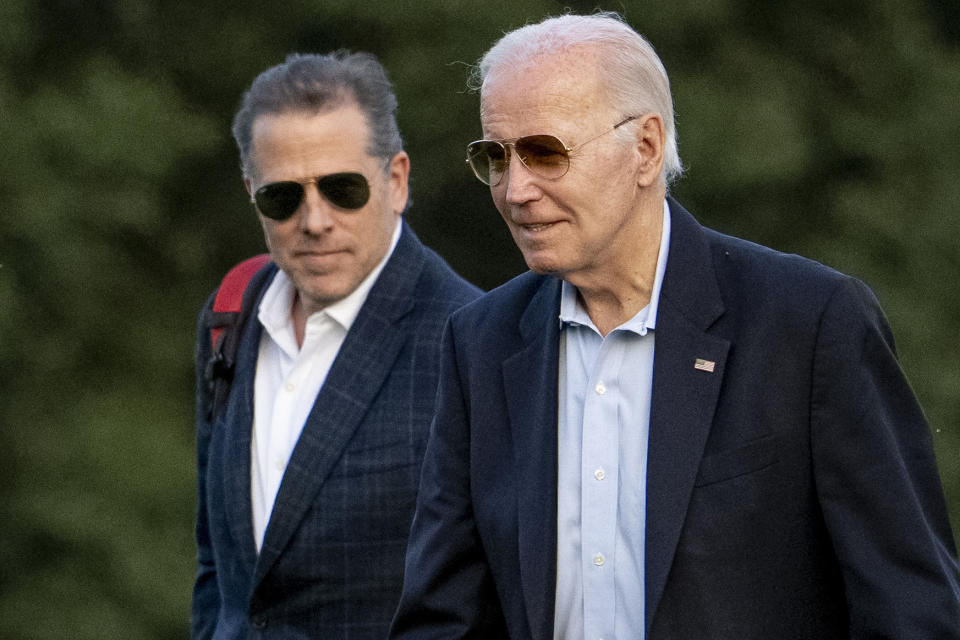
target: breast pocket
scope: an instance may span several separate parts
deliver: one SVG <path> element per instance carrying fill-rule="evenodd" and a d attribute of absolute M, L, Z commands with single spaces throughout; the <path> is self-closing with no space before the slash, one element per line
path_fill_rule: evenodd
<path fill-rule="evenodd" d="M 778 443 L 779 439 L 775 433 L 736 448 L 707 455 L 702 459 L 695 483 L 695 487 L 703 487 L 764 470 L 778 462 Z"/>

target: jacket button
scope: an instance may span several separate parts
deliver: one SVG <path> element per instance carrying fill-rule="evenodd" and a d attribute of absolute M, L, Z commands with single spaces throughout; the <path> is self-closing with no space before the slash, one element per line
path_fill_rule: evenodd
<path fill-rule="evenodd" d="M 251 618 L 251 625 L 254 629 L 263 631 L 267 626 L 267 620 L 264 616 L 260 615 L 256 615 Z"/>

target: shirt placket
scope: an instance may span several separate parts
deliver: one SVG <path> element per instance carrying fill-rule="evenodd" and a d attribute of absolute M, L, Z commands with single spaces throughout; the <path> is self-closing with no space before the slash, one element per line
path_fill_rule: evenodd
<path fill-rule="evenodd" d="M 581 485 L 582 566 L 584 607 L 584 637 L 593 640 L 613 637 L 615 612 L 615 559 L 619 474 L 619 427 L 618 404 L 619 394 L 618 373 L 623 350 L 613 333 L 603 341 L 585 392 L 582 437 Z"/>

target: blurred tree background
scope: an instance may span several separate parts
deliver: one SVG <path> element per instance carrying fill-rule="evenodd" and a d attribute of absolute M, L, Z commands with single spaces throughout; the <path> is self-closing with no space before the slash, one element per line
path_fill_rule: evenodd
<path fill-rule="evenodd" d="M 0 519 L 0 637 L 11 639 L 169 639 L 186 637 L 193 572 L 194 449 L 192 356 L 195 313 L 230 264 L 263 249 L 258 224 L 244 192 L 229 126 L 241 93 L 257 74 L 292 51 L 326 51 L 342 47 L 373 51 L 386 66 L 399 96 L 401 125 L 413 163 L 412 226 L 462 273 L 487 289 L 523 270 L 523 264 L 487 194 L 463 164 L 465 143 L 479 136 L 476 95 L 465 91 L 467 68 L 502 32 L 568 9 L 590 13 L 592 2 L 326 1 L 185 3 L 178 0 L 4 0 L 0 13 L 0 376 Z M 705 224 L 787 251 L 801 253 L 865 279 L 880 296 L 896 333 L 903 364 L 930 420 L 955 529 L 960 526 L 960 212 L 960 8 L 955 0 L 677 0 L 607 4 L 653 41 L 672 76 L 682 156 L 689 171 L 673 191 Z"/>

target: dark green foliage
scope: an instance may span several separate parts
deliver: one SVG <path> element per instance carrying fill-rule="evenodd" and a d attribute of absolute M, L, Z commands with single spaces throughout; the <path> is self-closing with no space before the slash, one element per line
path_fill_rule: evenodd
<path fill-rule="evenodd" d="M 0 463 L 2 472 L 0 556 L 0 636 L 7 639 L 185 638 L 193 570 L 192 524 L 194 499 L 192 350 L 195 312 L 229 265 L 263 248 L 259 229 L 243 188 L 229 126 L 241 93 L 257 73 L 296 50 L 366 49 L 380 56 L 398 90 L 401 126 L 413 164 L 413 227 L 463 274 L 488 289 L 522 270 L 523 264 L 483 187 L 464 165 L 464 146 L 480 134 L 477 96 L 465 91 L 466 68 L 504 31 L 569 7 L 590 12 L 594 3 L 522 2 L 494 6 L 457 1 L 391 2 L 185 3 L 168 0 L 5 0 L 0 11 Z M 960 22 L 955 4 L 931 0 L 679 1 L 668 3 L 614 3 L 657 47 L 671 75 L 677 106 L 680 149 L 689 173 L 673 190 L 705 223 L 779 249 L 801 253 L 863 278 L 873 286 L 891 318 L 904 366 L 929 416 L 955 528 L 960 525 L 960 252 L 960 121 L 956 107 L 960 86 Z"/>

